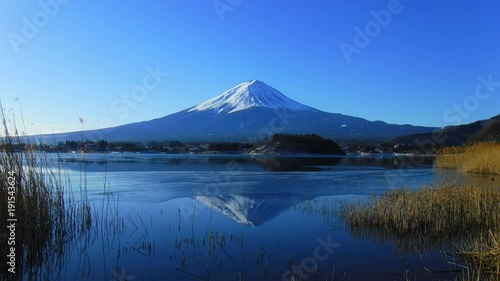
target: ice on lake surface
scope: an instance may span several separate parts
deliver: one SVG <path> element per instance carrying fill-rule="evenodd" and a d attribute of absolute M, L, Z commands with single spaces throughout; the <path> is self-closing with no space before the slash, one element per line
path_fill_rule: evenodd
<path fill-rule="evenodd" d="M 407 277 L 423 280 L 442 280 L 453 277 L 455 268 L 449 264 L 447 253 L 436 249 L 417 251 L 403 247 L 401 241 L 393 241 L 389 238 L 350 232 L 335 213 L 343 200 L 359 200 L 394 189 L 406 188 L 415 189 L 444 182 L 472 180 L 456 172 L 432 169 L 432 159 L 409 159 L 389 157 L 257 157 L 238 155 L 103 154 L 87 154 L 83 163 L 79 154 L 62 154 L 62 162 L 68 171 L 77 198 L 82 185 L 91 199 L 96 227 L 84 247 L 66 254 L 69 259 L 55 279 L 74 280 L 306 280 L 344 280 L 403 280 Z"/>

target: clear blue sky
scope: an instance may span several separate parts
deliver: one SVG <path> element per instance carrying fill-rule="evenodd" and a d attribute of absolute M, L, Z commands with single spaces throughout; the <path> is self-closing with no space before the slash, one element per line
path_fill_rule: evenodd
<path fill-rule="evenodd" d="M 492 81 L 500 81 L 500 16 L 500 1 L 458 1 L 402 0 L 388 23 L 372 34 L 373 38 L 347 61 L 339 45 L 343 42 L 355 46 L 355 26 L 364 29 L 374 18 L 370 11 L 387 10 L 392 0 L 350 1 L 257 0 L 179 1 L 95 1 L 67 0 L 54 11 L 53 4 L 48 15 L 37 1 L 0 1 L 0 97 L 6 110 L 20 119 L 18 98 L 21 102 L 29 134 L 34 128 L 44 133 L 80 130 L 80 116 L 85 120 L 85 130 L 153 119 L 182 110 L 210 98 L 243 81 L 259 79 L 276 88 L 291 98 L 318 109 L 393 123 L 435 126 L 444 126 L 459 122 L 466 123 L 500 114 L 500 86 L 492 93 L 483 86 L 480 99 L 474 96 L 479 76 L 492 76 Z M 134 87 L 142 85 L 148 67 L 154 68 L 170 74 L 148 92 L 146 98 L 127 107 L 128 112 L 112 110 L 113 102 L 117 107 L 122 95 L 128 95 Z M 468 109 L 459 114 L 452 106 L 468 103 Z M 28 28 L 31 23 L 38 30 L 34 32 Z M 235 5 L 224 12 L 225 5 Z"/>

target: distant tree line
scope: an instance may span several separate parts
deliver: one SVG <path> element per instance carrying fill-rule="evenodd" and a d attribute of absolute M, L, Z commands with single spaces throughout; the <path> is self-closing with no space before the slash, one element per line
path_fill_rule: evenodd
<path fill-rule="evenodd" d="M 133 142 L 121 141 L 123 142 L 109 142 L 105 140 L 91 141 L 80 141 L 68 140 L 59 142 L 56 144 L 30 143 L 32 144 L 20 143 L 8 148 L 17 151 L 22 151 L 28 149 L 33 149 L 50 152 L 70 152 L 75 151 L 98 152 L 133 152 L 182 153 L 214 153 L 218 152 L 243 153 L 252 151 L 259 147 L 270 143 L 279 144 L 284 151 L 297 151 L 297 153 L 340 153 L 343 151 L 351 153 L 405 153 L 418 151 L 419 147 L 415 143 L 389 141 L 381 143 L 367 142 L 352 142 L 344 143 L 342 148 L 333 140 L 324 138 L 315 134 L 276 134 L 257 143 L 235 142 L 214 142 L 210 143 L 182 142 L 178 140 L 169 141 Z M 0 152 L 8 149 L 0 143 Z"/>
<path fill-rule="evenodd" d="M 183 143 L 177 140 L 173 141 L 154 141 L 145 143 L 137 142 L 109 142 L 105 140 L 93 141 L 78 141 L 69 140 L 59 142 L 55 145 L 43 144 L 29 144 L 23 143 L 17 144 L 10 148 L 16 151 L 22 151 L 28 149 L 32 149 L 50 152 L 70 152 L 75 151 L 98 152 L 149 152 L 172 153 L 207 152 L 235 152 L 247 150 L 253 148 L 252 144 L 233 142 L 225 142 L 205 144 L 195 143 Z M 0 152 L 8 148 L 0 143 Z"/>

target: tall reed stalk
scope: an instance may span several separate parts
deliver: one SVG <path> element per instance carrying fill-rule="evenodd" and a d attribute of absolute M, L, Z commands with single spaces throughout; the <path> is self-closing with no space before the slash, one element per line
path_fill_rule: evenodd
<path fill-rule="evenodd" d="M 0 280 L 52 280 L 55 273 L 63 267 L 66 247 L 90 230 L 92 222 L 90 206 L 89 202 L 85 196 L 81 196 L 76 200 L 69 180 L 69 176 L 57 161 L 58 155 L 54 156 L 38 151 L 30 138 L 26 137 L 20 137 L 16 128 L 9 129 L 3 109 L 1 115 L 4 134 L 1 140 L 0 163 L 0 225 L 5 225 L 10 218 L 17 218 L 15 236 L 16 269 L 14 274 L 8 271 L 9 266 L 4 262 L 0 263 Z M 9 254 L 12 245 L 8 245 L 8 239 L 2 235 L 0 239 L 0 255 L 2 259 Z M 13 195 L 11 186 L 15 188 L 14 197 L 14 217 L 7 204 L 7 199 Z M 3 227 L 0 232 L 5 231 Z"/>

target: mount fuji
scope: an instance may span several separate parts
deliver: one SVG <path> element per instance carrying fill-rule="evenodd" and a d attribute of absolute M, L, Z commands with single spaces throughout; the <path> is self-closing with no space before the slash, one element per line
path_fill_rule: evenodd
<path fill-rule="evenodd" d="M 369 121 L 365 119 L 334 113 L 325 112 L 302 104 L 289 98 L 277 90 L 261 81 L 255 80 L 244 82 L 213 98 L 185 110 L 153 120 L 129 124 L 107 129 L 84 131 L 85 139 L 95 140 L 104 139 L 108 141 L 157 141 L 170 140 L 193 141 L 239 141 L 254 142 L 277 133 L 284 133 L 305 134 L 312 133 L 336 140 L 344 141 L 355 140 L 386 140 L 406 135 L 431 132 L 437 128 L 406 125 L 389 124 L 381 121 Z M 81 140 L 83 132 L 73 132 L 47 136 L 47 140 Z"/>

